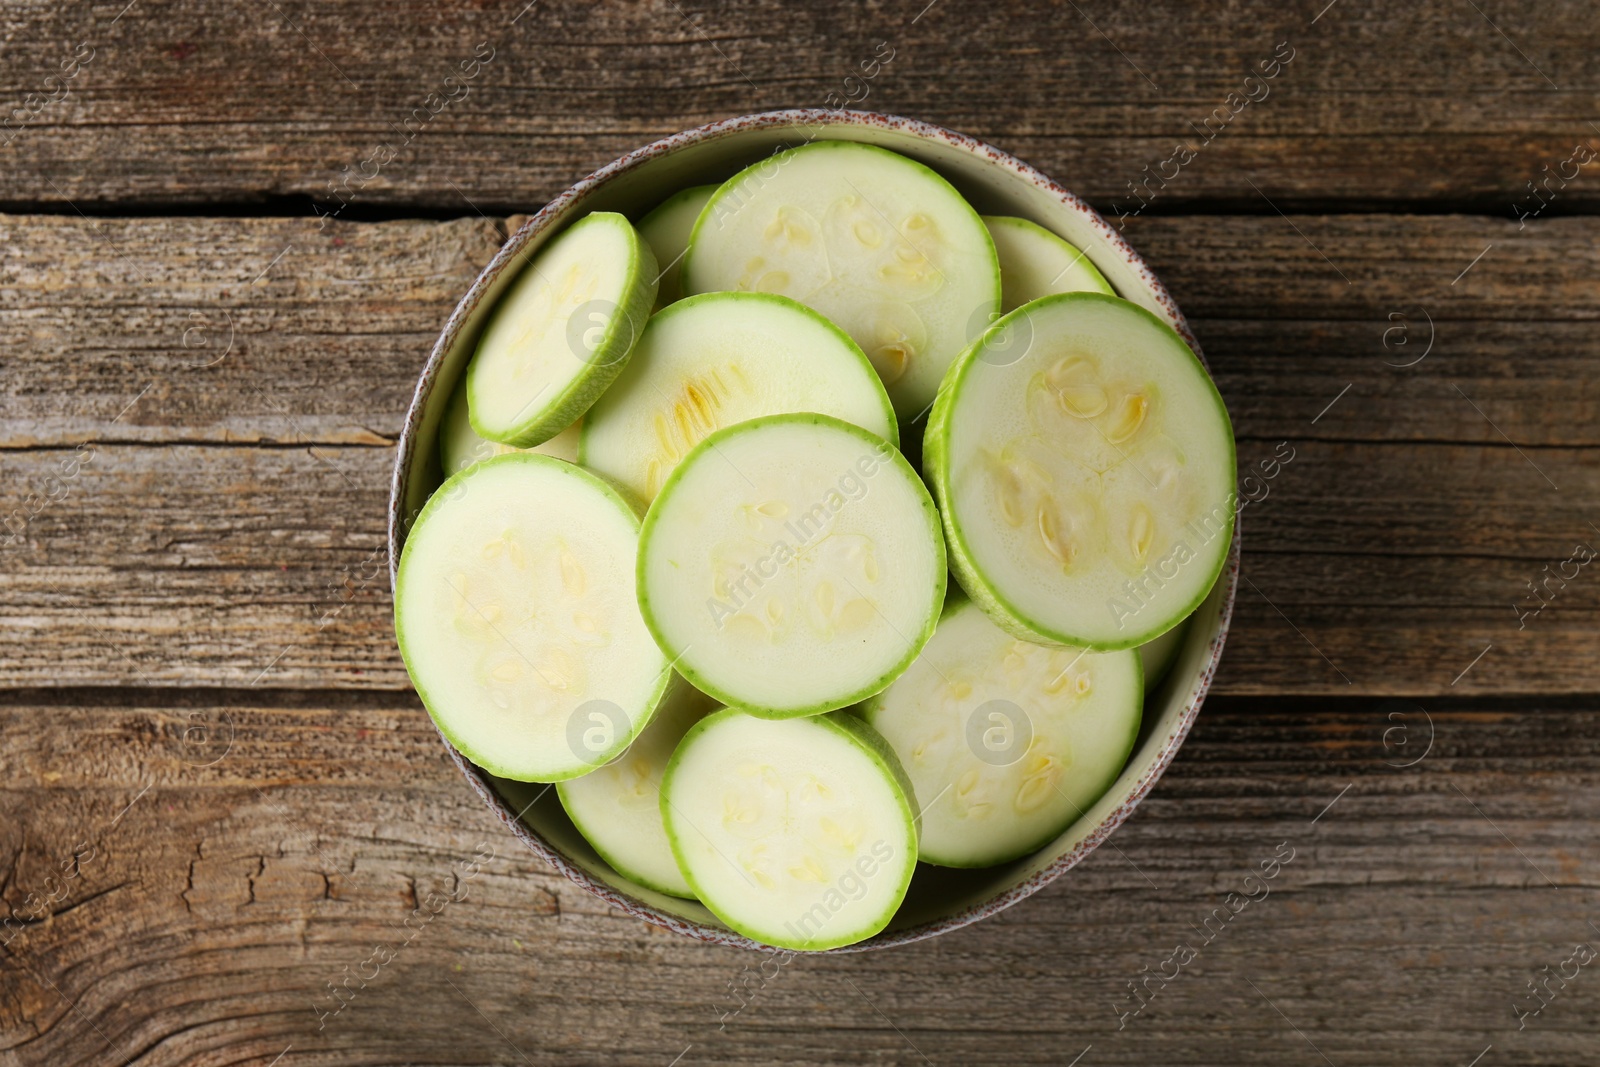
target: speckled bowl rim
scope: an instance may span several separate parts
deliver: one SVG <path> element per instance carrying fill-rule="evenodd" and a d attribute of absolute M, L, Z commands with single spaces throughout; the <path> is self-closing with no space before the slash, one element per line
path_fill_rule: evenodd
<path fill-rule="evenodd" d="M 1204 363 L 1204 354 L 1168 291 L 1136 251 L 1092 207 L 1047 176 L 1009 154 L 966 135 L 927 122 L 879 113 L 822 109 L 789 109 L 726 119 L 674 134 L 628 153 L 567 188 L 526 221 L 491 260 L 451 314 L 422 371 L 401 434 L 391 487 L 388 538 L 392 590 L 403 543 L 407 489 L 425 408 L 446 357 L 496 277 L 514 261 L 526 242 L 562 220 L 567 209 L 597 188 L 651 160 L 690 146 L 764 128 L 850 125 L 897 131 L 971 152 L 1058 199 L 1063 207 L 1082 216 L 1137 273 L 1174 327 Z M 947 916 L 878 935 L 831 952 L 856 952 L 910 944 L 954 930 L 995 914 L 1038 891 L 1082 861 L 1127 819 L 1166 771 L 1193 725 L 1216 672 L 1231 619 L 1239 576 L 1241 525 L 1236 521 L 1230 556 L 1219 580 L 1223 593 L 1205 660 L 1181 712 L 1154 759 L 1120 803 L 1091 831 L 1048 865 L 992 897 Z M 469 762 L 440 734 L 442 744 L 474 790 L 528 848 L 579 886 L 621 910 L 653 924 L 702 941 L 753 949 L 769 947 L 724 928 L 672 915 L 600 881 L 525 825 L 482 770 Z M 1199 610 L 1213 602 L 1215 590 Z"/>

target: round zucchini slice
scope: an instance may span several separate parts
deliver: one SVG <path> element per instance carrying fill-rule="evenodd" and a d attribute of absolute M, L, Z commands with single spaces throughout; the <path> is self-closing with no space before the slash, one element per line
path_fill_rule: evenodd
<path fill-rule="evenodd" d="M 718 187 L 714 185 L 704 185 L 681 190 L 648 213 L 638 224 L 639 233 L 652 249 L 659 269 L 658 289 L 654 308 L 659 309 L 679 300 L 682 294 L 680 283 L 681 261 L 687 249 L 692 231 L 700 213 Z"/>
<path fill-rule="evenodd" d="M 853 142 L 825 141 L 790 149 L 752 166 L 724 183 L 706 206 L 696 224 L 682 272 L 685 292 L 762 291 L 788 296 L 816 309 L 855 338 L 877 369 L 901 418 L 919 415 L 932 400 L 947 365 L 992 320 L 999 307 L 1000 281 L 993 243 L 980 217 L 949 183 L 926 166 L 887 150 Z"/>
<path fill-rule="evenodd" d="M 734 708 L 712 713 L 691 729 L 671 759 L 662 788 L 662 811 L 676 861 L 696 896 L 731 929 L 768 945 L 798 950 L 821 950 L 854 943 L 883 930 L 903 900 L 917 857 L 917 834 L 908 785 L 889 747 L 859 719 L 844 713 L 781 721 L 757 718 Z"/>
<path fill-rule="evenodd" d="M 478 435 L 472 428 L 469 417 L 465 378 L 463 377 L 453 393 L 440 426 L 439 435 L 440 458 L 443 471 L 447 477 L 489 458 L 520 451 L 528 451 L 572 462 L 577 462 L 581 422 L 568 427 L 559 434 L 545 442 L 526 450 L 490 441 Z"/>
<path fill-rule="evenodd" d="M 763 415 L 803 411 L 834 415 L 896 443 L 898 431 L 893 411 L 883 387 L 860 348 L 845 333 L 813 311 L 787 298 L 762 293 L 711 293 L 685 299 L 652 316 L 625 371 L 585 415 L 579 462 L 615 479 L 647 501 L 653 499 L 672 470 L 694 446 L 716 429 Z"/>
<path fill-rule="evenodd" d="M 678 678 L 648 726 L 620 757 L 581 777 L 556 783 L 559 799 L 578 830 L 613 869 L 642 886 L 674 896 L 691 898 L 695 895 L 679 871 L 669 843 L 661 811 L 660 788 L 667 764 L 680 741 L 690 728 L 714 707 L 716 703 Z"/>
<path fill-rule="evenodd" d="M 925 487 L 902 456 L 885 440 L 844 421 L 819 413 L 768 415 L 708 435 L 673 472 L 645 518 L 638 558 L 638 591 L 644 620 L 672 662 L 696 687 L 731 706 L 774 717 L 813 715 L 849 705 L 883 689 L 908 666 L 931 634 L 946 591 L 946 561 L 935 509 Z"/>
<path fill-rule="evenodd" d="M 1001 312 L 1009 312 L 1040 297 L 1066 292 L 1089 291 L 1114 295 L 1114 291 L 1083 251 L 1050 231 L 1025 219 L 1002 216 L 984 216 L 983 220 L 995 244 L 1002 283 Z"/>
<path fill-rule="evenodd" d="M 973 602 L 953 593 L 933 638 L 915 663 L 885 691 L 865 703 L 862 714 L 894 750 L 913 785 L 921 816 L 920 860 L 950 867 L 982 867 L 1007 862 L 1036 850 L 1066 830 L 1112 785 L 1131 752 L 1141 721 L 1142 673 L 1138 654 L 1131 650 L 1095 653 L 1065 646 L 1044 646 L 1021 641 L 997 627 Z"/>
<path fill-rule="evenodd" d="M 1131 648 L 1156 638 L 1192 612 L 1216 581 L 1229 550 L 1235 515 L 1235 451 L 1231 425 L 1220 395 L 1199 361 L 1173 330 L 1147 311 L 1117 297 L 1082 292 L 1045 297 L 1002 317 L 952 367 L 931 413 L 924 441 L 924 465 L 939 501 L 954 571 L 967 594 L 1000 625 L 1021 639 L 1106 650 Z"/>
<path fill-rule="evenodd" d="M 551 457 L 520 453 L 487 460 L 447 480 L 424 507 L 404 546 L 395 584 L 395 623 L 398 643 L 415 688 L 441 732 L 472 762 L 501 777 L 521 781 L 556 781 L 588 773 L 621 752 L 648 725 L 672 673 L 638 614 L 632 561 L 638 545 L 639 516 L 618 492 L 596 475 Z"/>
<path fill-rule="evenodd" d="M 485 326 L 467 374 L 470 421 L 475 432 L 489 440 L 524 448 L 545 442 L 573 423 L 620 373 L 644 325 L 655 297 L 657 268 L 652 252 L 623 215 L 598 211 L 579 220 L 539 249 L 499 300 Z"/>

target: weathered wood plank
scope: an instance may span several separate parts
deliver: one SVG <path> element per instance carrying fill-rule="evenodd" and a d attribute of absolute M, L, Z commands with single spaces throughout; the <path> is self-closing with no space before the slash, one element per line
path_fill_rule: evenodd
<path fill-rule="evenodd" d="M 75 641 L 89 644 L 90 683 L 394 687 L 406 685 L 392 633 L 383 527 L 391 452 L 384 448 L 101 447 L 68 478 L 61 471 L 78 453 L 61 450 L 0 452 L 0 469 L 10 485 L 29 485 L 43 506 L 8 550 L 2 620 L 7 678 L 14 684 L 60 684 L 79 670 L 62 659 Z"/>
<path fill-rule="evenodd" d="M 289 219 L 224 220 L 189 218 L 100 220 L 0 216 L 0 241 L 8 250 L 0 272 L 0 344 L 10 355 L 0 373 L 0 447 L 76 444 L 88 440 L 311 442 L 384 445 L 396 438 L 422 363 L 450 311 L 504 239 L 499 223 L 481 218 L 368 226 L 333 224 L 321 233 L 315 224 Z"/>
<path fill-rule="evenodd" d="M 58 474 L 74 451 L 0 452 L 0 482 L 47 496 L 54 485 L 64 494 L 30 519 L 6 552 L 0 588 L 0 685 L 96 684 L 404 688 L 408 685 L 392 636 L 383 525 L 390 454 L 385 448 L 101 447 L 67 479 Z M 1600 680 L 1593 646 L 1600 585 L 1574 548 L 1600 543 L 1591 502 L 1600 494 L 1600 450 L 1541 449 L 1536 461 L 1558 492 L 1512 447 L 1296 442 L 1292 460 L 1267 479 L 1258 469 L 1276 450 L 1263 443 L 1242 446 L 1241 469 L 1257 471 L 1244 512 L 1245 576 L 1217 689 L 1234 693 L 1593 692 Z M 1497 650 L 1458 682 L 1456 677 L 1491 642 Z"/>
<path fill-rule="evenodd" d="M 1156 196 L 1157 209 L 1209 201 L 1269 210 L 1266 203 L 1465 203 L 1511 217 L 1529 182 L 1557 170 L 1580 142 L 1593 139 L 1600 30 L 1578 0 L 1495 10 L 1439 2 L 1399 7 L 1248 2 L 1217 10 L 1183 3 L 943 5 L 909 2 L 581 4 L 570 0 L 486 5 L 450 1 L 407 13 L 347 1 L 242 7 L 183 0 L 164 5 L 10 6 L 0 13 L 0 102 L 21 108 L 0 202 L 86 206 L 317 199 L 332 208 L 347 169 L 356 190 L 351 208 L 403 205 L 458 213 L 464 195 L 491 211 L 539 205 L 580 175 L 657 136 L 730 115 L 859 99 L 862 106 L 947 124 L 1015 152 L 1106 208 L 1136 204 L 1129 187 L 1187 143 L 1199 151 Z M 1567 185 L 1552 184 L 1559 210 L 1600 206 L 1600 185 L 1588 171 Z M 847 82 L 883 41 L 894 53 L 869 82 Z M 1293 57 L 1271 80 L 1245 82 L 1276 55 Z"/>
<path fill-rule="evenodd" d="M 0 343 L 25 357 L 0 364 L 4 554 L 0 682 L 7 684 L 146 684 L 405 687 L 389 628 L 381 525 L 394 436 L 434 330 L 500 237 L 491 222 L 336 224 L 326 236 L 304 221 L 174 219 L 99 221 L 12 218 Z M 1540 589 L 1551 605 L 1529 621 L 1530 589 L 1596 532 L 1600 346 L 1590 321 L 1600 303 L 1594 220 L 1556 219 L 1529 228 L 1462 218 L 1303 217 L 1299 224 L 1357 284 L 1345 285 L 1285 219 L 1140 219 L 1135 234 L 1193 316 L 1241 435 L 1241 471 L 1256 471 L 1245 516 L 1246 581 L 1219 686 L 1223 692 L 1441 692 L 1455 686 L 1502 692 L 1595 692 L 1592 631 L 1597 595 L 1587 573 Z M 1270 480 L 1259 475 L 1286 447 L 1296 457 Z M 1394 332 L 1385 307 L 1407 316 L 1408 346 Z M 1494 247 L 1456 286 L 1449 283 L 1484 245 Z M 1455 679 L 1492 642 L 1498 649 L 1459 681 Z"/>
<path fill-rule="evenodd" d="M 318 227 L 301 219 L 99 219 L 0 216 L 0 240 L 9 250 L 0 270 L 0 350 L 26 357 L 0 361 L 0 448 L 78 444 L 84 440 L 385 444 L 397 437 L 418 369 L 449 312 L 499 244 L 502 224 L 483 219 Z M 1134 219 L 1128 234 L 1170 286 L 1204 346 L 1241 436 L 1506 443 L 1501 431 L 1521 446 L 1600 444 L 1600 222 L 1589 218 L 1544 220 L 1520 232 L 1514 224 L 1462 217 L 1204 217 Z M 1490 244 L 1489 252 L 1454 286 L 1450 283 Z M 1322 410 L 1348 386 L 1337 408 Z"/>
<path fill-rule="evenodd" d="M 1525 984 L 1597 936 L 1588 923 L 1600 901 L 1600 856 L 1589 828 L 1600 814 L 1600 720 L 1592 705 L 1444 704 L 1399 720 L 1360 700 L 1286 709 L 1265 701 L 1213 703 L 1162 784 L 1107 847 L 1048 889 L 988 922 L 898 951 L 767 964 L 757 955 L 699 945 L 613 912 L 534 861 L 460 783 L 419 708 L 406 699 L 250 699 L 219 706 L 173 693 L 146 706 L 31 703 L 0 708 L 0 898 L 11 918 L 39 915 L 0 948 L 0 1055 L 19 1065 L 268 1063 L 299 1064 L 672 1063 L 786 1063 L 974 1063 L 1066 1063 L 1092 1044 L 1082 1063 L 1274 1064 L 1319 1061 L 1306 1039 L 1335 1063 L 1468 1062 L 1492 1042 L 1498 1062 L 1553 1064 L 1584 1060 L 1600 1021 L 1592 991 L 1577 977 L 1519 1032 L 1511 1005 L 1534 1006 Z M 1127 984 L 1159 971 L 1181 941 L 1200 954 L 1169 983 L 1151 980 L 1139 1015 Z M 1203 924 L 1231 893 L 1258 896 L 1210 937 Z M 202 724 L 216 742 L 226 722 L 232 745 L 223 753 L 193 743 Z M 1291 849 L 1293 858 L 1268 882 L 1244 878 Z M 341 1012 L 327 988 L 356 972 Z M 77 850 L 76 874 L 52 879 Z"/>

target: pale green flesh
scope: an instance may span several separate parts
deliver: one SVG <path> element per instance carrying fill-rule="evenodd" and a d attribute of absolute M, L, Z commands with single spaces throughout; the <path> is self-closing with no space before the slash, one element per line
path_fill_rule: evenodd
<path fill-rule="evenodd" d="M 1185 620 L 1152 641 L 1139 646 L 1147 687 L 1153 687 L 1162 681 L 1172 666 L 1182 645 L 1182 640 L 1188 629 L 1189 619 Z"/>
<path fill-rule="evenodd" d="M 682 190 L 655 208 L 638 222 L 639 233 L 651 247 L 658 265 L 659 281 L 655 305 L 657 310 L 678 301 L 682 295 L 680 282 L 681 262 L 686 251 L 697 218 L 718 187 L 714 185 L 703 185 Z"/>
<path fill-rule="evenodd" d="M 999 628 L 971 601 L 953 596 L 933 637 L 916 662 L 894 684 L 864 705 L 863 716 L 892 745 L 921 805 L 921 860 L 942 866 L 981 867 L 1007 862 L 1043 846 L 1080 818 L 1114 781 L 1130 753 L 1141 719 L 1142 673 L 1136 651 L 1092 653 L 1067 646 L 1043 646 L 1021 641 Z"/>
<path fill-rule="evenodd" d="M 803 411 L 828 413 L 895 442 L 898 432 L 891 405 L 869 362 L 850 338 L 805 306 L 771 294 L 715 293 L 685 299 L 652 317 L 625 371 L 585 416 L 580 462 L 624 484 L 646 502 L 653 499 L 670 473 L 695 445 L 717 429 L 763 415 Z"/>
<path fill-rule="evenodd" d="M 1220 396 L 1196 358 L 1169 327 L 1129 302 L 1099 294 L 1077 293 L 1046 297 L 1003 318 L 953 368 L 932 411 L 925 440 L 925 465 L 941 505 L 954 569 L 966 592 L 1007 631 L 1026 639 L 1106 650 L 1135 647 L 1172 628 L 1202 600 L 1220 573 L 1231 539 L 1236 504 L 1233 433 Z"/>
<path fill-rule="evenodd" d="M 440 426 L 439 437 L 441 467 L 446 477 L 461 472 L 481 461 L 513 452 L 524 451 L 551 456 L 571 462 L 577 462 L 581 421 L 570 426 L 554 437 L 530 449 L 520 449 L 484 439 L 473 430 L 469 419 L 465 379 L 463 378 L 452 395 Z"/>
<path fill-rule="evenodd" d="M 858 942 L 884 929 L 903 898 L 916 862 L 917 840 L 913 812 L 898 772 L 880 748 L 863 739 L 869 731 L 859 721 L 843 725 L 830 716 L 774 721 L 730 709 L 712 714 L 691 730 L 672 758 L 662 790 L 663 814 L 677 863 L 698 898 L 730 928 L 764 944 L 800 950 L 820 950 Z"/>
<path fill-rule="evenodd" d="M 931 632 L 944 595 L 946 563 L 935 510 L 920 480 L 888 442 L 836 418 L 809 413 L 768 416 L 735 425 L 707 437 L 674 472 L 645 519 L 638 560 L 640 606 L 650 630 L 681 672 L 701 689 L 726 703 L 771 716 L 810 715 L 846 706 L 880 690 L 905 668 Z"/>
<path fill-rule="evenodd" d="M 932 400 L 946 367 L 999 310 L 1000 284 L 993 243 L 979 216 L 946 181 L 920 163 L 872 146 L 843 142 L 817 142 L 785 152 L 750 168 L 726 182 L 707 205 L 697 223 L 684 266 L 683 282 L 686 293 L 726 290 L 771 292 L 795 298 L 822 313 L 854 338 L 878 370 L 900 417 L 913 418 Z"/>
<path fill-rule="evenodd" d="M 1001 216 L 984 216 L 983 220 L 995 244 L 1002 282 L 1002 312 L 1008 312 L 1043 296 L 1076 291 L 1088 291 L 1113 294 L 1113 289 L 1083 252 L 1075 246 L 1040 226 L 1020 218 Z"/>
<path fill-rule="evenodd" d="M 591 473 L 551 457 L 515 453 L 485 461 L 448 480 L 428 503 L 408 536 L 397 575 L 395 617 L 398 643 L 415 687 L 441 731 L 468 759 L 501 777 L 524 781 L 556 781 L 586 773 L 621 752 L 650 720 L 671 673 L 638 613 L 632 561 L 638 543 L 638 518 L 617 492 Z"/>
<path fill-rule="evenodd" d="M 643 326 L 655 296 L 657 267 L 649 247 L 622 215 L 600 212 L 586 216 L 540 248 L 500 298 L 481 336 L 467 375 L 470 419 L 474 432 L 489 440 L 524 448 L 543 443 L 576 421 L 622 369 Z"/>
<path fill-rule="evenodd" d="M 574 824 L 595 849 L 618 872 L 645 887 L 676 896 L 691 898 L 695 895 L 680 872 L 671 849 L 661 811 L 660 787 L 669 759 L 687 731 L 715 706 L 715 702 L 680 680 L 674 684 L 651 722 L 622 755 L 598 770 L 557 784 L 558 797 Z"/>

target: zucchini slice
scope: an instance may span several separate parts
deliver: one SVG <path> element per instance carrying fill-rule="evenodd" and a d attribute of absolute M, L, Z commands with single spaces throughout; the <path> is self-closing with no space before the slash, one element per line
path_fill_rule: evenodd
<path fill-rule="evenodd" d="M 758 293 L 709 293 L 679 301 L 651 318 L 625 371 L 585 416 L 579 462 L 621 482 L 646 501 L 652 500 L 678 462 L 713 430 L 763 415 L 801 411 L 829 413 L 896 443 L 898 433 L 893 411 L 883 387 L 863 353 L 849 337 L 817 313 L 788 298 Z"/>
<path fill-rule="evenodd" d="M 687 731 L 716 705 L 713 701 L 678 678 L 652 720 L 622 755 L 593 772 L 555 785 L 562 805 L 582 835 L 612 868 L 640 885 L 671 895 L 693 899 L 694 893 L 679 871 L 668 840 L 661 812 L 660 787 L 669 759 Z"/>
<path fill-rule="evenodd" d="M 1040 297 L 1066 292 L 1089 291 L 1115 295 L 1113 289 L 1083 251 L 1045 228 L 1025 219 L 1003 216 L 984 216 L 983 220 L 995 244 L 1002 283 L 1001 312 L 1009 312 Z"/>
<path fill-rule="evenodd" d="M 1141 720 L 1142 674 L 1139 655 L 1133 650 L 1099 653 L 1020 641 L 998 627 L 971 600 L 952 594 L 932 640 L 915 663 L 886 690 L 864 704 L 863 715 L 894 749 L 921 805 L 921 860 L 946 867 L 983 867 L 1010 861 L 1038 849 L 1067 829 L 1112 785 L 1132 750 Z"/>
<path fill-rule="evenodd" d="M 657 268 L 653 253 L 623 215 L 598 211 L 584 217 L 540 248 L 499 300 L 485 326 L 467 373 L 470 421 L 475 432 L 489 440 L 524 448 L 543 443 L 573 423 L 620 373 L 644 325 L 655 297 Z"/>
<path fill-rule="evenodd" d="M 1000 305 L 1000 279 L 993 243 L 980 217 L 950 184 L 928 167 L 885 149 L 853 142 L 823 141 L 787 150 L 746 169 L 723 184 L 701 213 L 682 270 L 686 293 L 728 290 L 772 292 L 791 297 L 821 312 L 856 339 L 882 377 L 899 416 L 908 419 L 920 414 L 932 400 L 947 365 L 992 320 Z"/>
<path fill-rule="evenodd" d="M 682 295 L 680 283 L 681 261 L 687 249 L 693 228 L 702 210 L 718 187 L 714 185 L 702 185 L 681 190 L 648 213 L 638 224 L 638 231 L 651 248 L 658 265 L 658 290 L 654 305 L 657 310 L 679 300 Z"/>
<path fill-rule="evenodd" d="M 640 529 L 637 513 L 614 488 L 589 471 L 551 457 L 520 453 L 492 458 L 448 479 L 423 508 L 402 552 L 395 588 L 395 622 L 398 644 L 416 690 L 442 733 L 472 762 L 501 777 L 521 781 L 557 781 L 587 773 L 619 754 L 650 721 L 672 673 L 638 614 L 632 566 Z"/>
<path fill-rule="evenodd" d="M 773 717 L 812 715 L 843 707 L 881 690 L 906 668 L 931 635 L 945 593 L 946 563 L 936 512 L 923 484 L 903 457 L 884 439 L 829 415 L 806 413 L 765 416 L 723 429 L 704 439 L 674 471 L 644 520 L 638 558 L 638 592 L 644 620 L 676 668 L 698 688 L 726 704 Z"/>
<path fill-rule="evenodd" d="M 844 713 L 781 721 L 757 718 L 734 708 L 712 713 L 691 729 L 671 759 L 662 787 L 662 812 L 677 863 L 696 896 L 730 928 L 764 944 L 798 950 L 820 950 L 855 943 L 883 930 L 902 901 L 915 866 L 918 839 L 907 781 L 887 744 L 859 719 Z"/>
<path fill-rule="evenodd" d="M 1044 297 L 1001 318 L 953 365 L 930 415 L 924 446 L 924 466 L 941 506 L 953 567 L 964 591 L 1000 625 L 1025 640 L 1107 650 L 1136 647 L 1174 627 L 1202 601 L 1222 570 L 1232 537 L 1236 504 L 1234 439 L 1227 411 L 1207 372 L 1176 333 L 1152 314 L 1121 298 L 1083 292 Z"/>
<path fill-rule="evenodd" d="M 528 451 L 572 462 L 577 462 L 581 421 L 568 427 L 554 437 L 530 449 L 520 449 L 488 440 L 476 434 L 470 423 L 465 379 L 464 376 L 455 389 L 442 420 L 439 432 L 440 459 L 443 472 L 448 477 L 484 460 L 513 452 Z"/>

